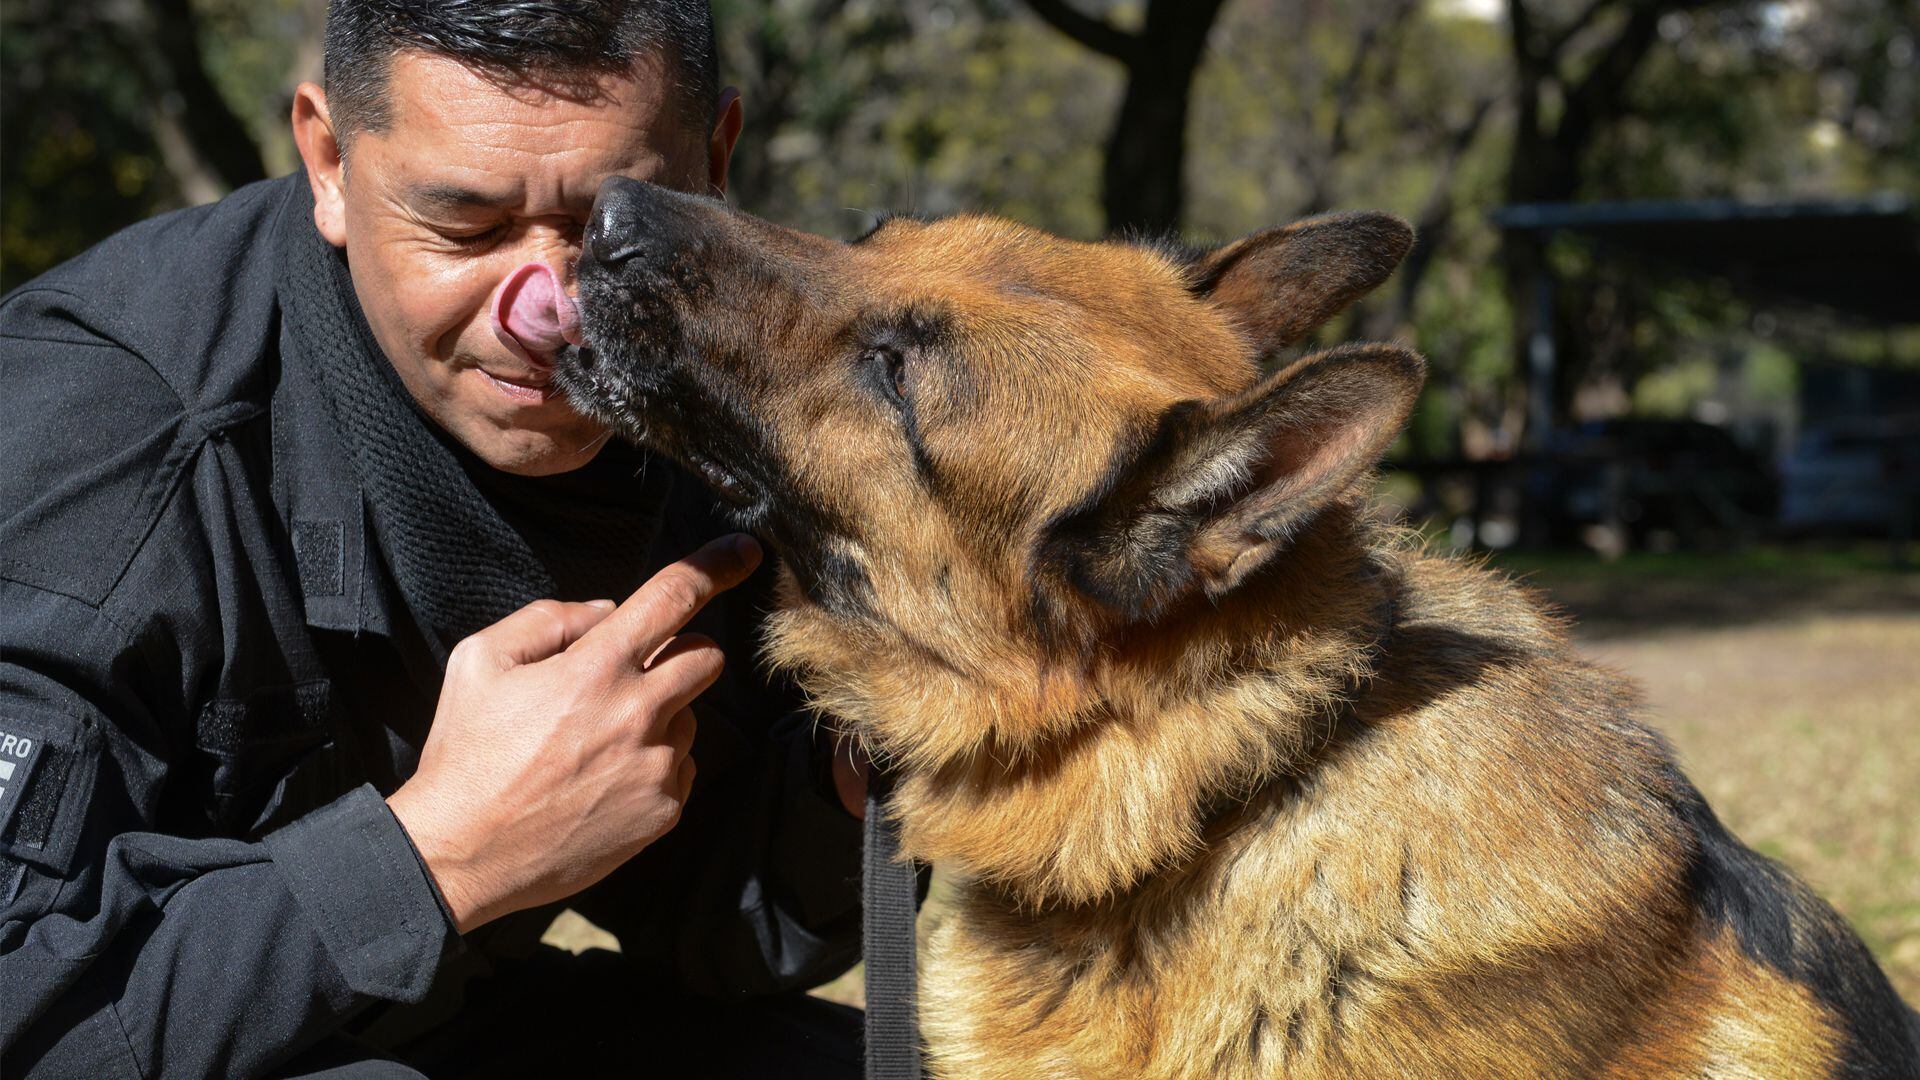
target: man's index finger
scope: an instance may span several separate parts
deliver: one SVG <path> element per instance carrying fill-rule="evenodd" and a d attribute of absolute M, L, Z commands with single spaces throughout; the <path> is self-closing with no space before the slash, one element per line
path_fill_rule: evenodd
<path fill-rule="evenodd" d="M 599 624 L 584 634 L 574 649 L 610 649 L 631 657 L 637 665 L 680 631 L 714 596 L 743 582 L 759 564 L 762 555 L 758 543 L 745 534 L 734 534 L 715 539 L 681 560 L 662 569 Z"/>

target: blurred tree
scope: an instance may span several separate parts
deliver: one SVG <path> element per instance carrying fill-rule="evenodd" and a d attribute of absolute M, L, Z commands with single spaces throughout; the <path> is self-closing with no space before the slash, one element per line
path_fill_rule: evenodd
<path fill-rule="evenodd" d="M 316 47 L 321 8 L 311 0 L 37 0 L 6 0 L 0 37 L 0 288 L 12 288 L 117 229 L 159 211 L 218 198 L 237 185 L 291 166 L 284 133 L 287 93 L 295 77 L 317 72 L 317 63 L 295 63 L 296 55 Z M 233 103 L 261 106 L 241 113 Z"/>
<path fill-rule="evenodd" d="M 1392 210 L 1415 222 L 1418 242 L 1392 282 L 1322 334 L 1322 342 L 1354 337 L 1415 339 L 1434 361 L 1429 401 L 1416 432 L 1420 452 L 1434 457 L 1483 452 L 1503 413 L 1496 387 L 1507 368 L 1507 312 L 1497 269 L 1496 238 L 1485 222 L 1485 209 L 1498 201 L 1511 96 L 1504 33 L 1498 23 L 1432 3 L 1401 0 L 1238 0 L 1222 14 L 1211 56 L 1197 83 L 1192 135 L 1190 218 L 1195 233 L 1214 240 L 1324 210 L 1366 207 Z"/>
<path fill-rule="evenodd" d="M 1585 155 L 1599 134 L 1629 111 L 1632 80 L 1660 40 L 1662 21 L 1674 14 L 1710 5 L 1716 0 L 1593 0 L 1555 26 L 1546 26 L 1551 0 L 1507 0 L 1507 18 L 1515 79 L 1515 132 L 1508 175 L 1507 199 L 1514 203 L 1569 200 L 1578 193 Z"/>
<path fill-rule="evenodd" d="M 933 215 L 986 207 L 1072 235 L 1097 235 L 1102 225 L 1095 200 L 1098 152 L 1078 135 L 1107 116 L 1119 81 L 1087 52 L 1014 16 L 1018 10 L 996 0 L 717 0 L 715 6 L 723 73 L 743 91 L 748 126 L 736 156 L 731 195 L 741 206 L 774 220 L 830 234 L 860 233 L 889 210 Z"/>
<path fill-rule="evenodd" d="M 801 121 L 821 140 L 829 139 L 845 117 L 845 87 L 860 81 L 845 66 L 832 63 L 849 30 L 848 0 L 806 0 L 778 3 L 714 0 L 715 18 L 724 78 L 742 86 L 750 136 L 738 145 L 729 182 L 735 197 L 747 205 L 764 206 L 776 189 L 776 153 L 779 148 L 769 137 L 792 130 Z M 852 36 L 867 37 L 870 32 L 860 28 Z M 895 31 L 890 26 L 878 34 L 889 37 Z M 842 100 L 826 105 L 824 100 L 837 97 Z"/>
<path fill-rule="evenodd" d="M 1631 111 L 1634 78 L 1661 41 L 1663 21 L 1686 11 L 1710 6 L 1716 0 L 1589 0 L 1569 15 L 1555 10 L 1555 0 L 1507 0 L 1506 13 L 1514 78 L 1515 115 L 1505 194 L 1508 204 L 1571 201 L 1582 192 L 1583 169 L 1597 140 Z M 1534 234 L 1508 232 L 1501 245 L 1513 315 L 1514 386 L 1517 393 L 1542 400 L 1529 414 L 1525 438 L 1542 439 L 1548 427 L 1565 419 L 1576 382 L 1562 371 L 1549 389 L 1534 384 L 1555 374 L 1542 369 L 1537 334 L 1569 341 L 1570 335 L 1555 334 L 1550 320 L 1567 316 L 1546 288 L 1548 257 Z"/>
<path fill-rule="evenodd" d="M 1658 19 L 1617 10 L 1565 46 L 1574 70 L 1600 71 L 1617 42 L 1645 51 L 1581 139 L 1554 133 L 1553 186 L 1527 186 L 1524 129 L 1508 177 L 1508 197 L 1596 199 L 1649 198 L 1819 198 L 1890 188 L 1920 195 L 1920 141 L 1914 122 L 1914 0 L 1836 0 L 1824 4 L 1764 2 L 1665 5 Z M 1640 383 L 1668 372 L 1722 370 L 1722 381 L 1744 379 L 1749 356 L 1779 356 L 1781 335 L 1798 337 L 1802 355 L 1820 356 L 1861 337 L 1874 344 L 1863 352 L 1895 358 L 1912 352 L 1905 337 L 1847 325 L 1814 312 L 1789 309 L 1716 281 L 1692 280 L 1594 254 L 1566 242 L 1553 251 L 1521 250 L 1519 259 L 1547 259 L 1562 282 L 1553 306 L 1560 362 L 1551 403 L 1554 416 L 1569 421 L 1641 406 Z M 1544 86 L 1541 112 L 1566 115 L 1559 89 Z M 1515 311 L 1516 331 L 1530 331 L 1532 311 Z M 1523 359 L 1515 356 L 1516 387 L 1524 378 Z M 1770 375 L 1767 393 L 1779 398 L 1779 382 Z"/>
<path fill-rule="evenodd" d="M 162 163 L 145 94 L 115 42 L 99 31 L 98 14 L 68 0 L 10 0 L 0 11 L 0 174 L 0 285 L 9 289 L 75 253 L 106 234 L 178 201 L 178 187 Z"/>
<path fill-rule="evenodd" d="M 1511 91 L 1485 36 L 1468 27 L 1424 16 L 1424 0 L 1367 0 L 1337 5 L 1288 0 L 1253 0 L 1234 10 L 1223 30 L 1222 62 L 1249 72 L 1238 89 L 1209 91 L 1251 98 L 1257 111 L 1255 121 L 1274 132 L 1267 151 L 1288 167 L 1285 183 L 1269 181 L 1275 221 L 1364 204 L 1386 206 L 1408 216 L 1416 227 L 1417 244 L 1380 300 L 1359 311 L 1365 318 L 1333 328 L 1337 333 L 1386 337 L 1405 329 L 1435 253 L 1445 249 L 1460 200 L 1458 190 L 1467 161 Z"/>
<path fill-rule="evenodd" d="M 156 141 L 185 198 L 190 202 L 210 201 L 241 185 L 266 178 L 266 169 L 253 134 L 210 78 L 201 47 L 198 15 L 189 0 L 120 0 L 102 5 L 108 26 L 142 82 L 149 105 Z"/>
<path fill-rule="evenodd" d="M 1066 0 L 1026 0 L 1034 13 L 1075 41 L 1121 64 L 1126 73 L 1126 88 L 1107 143 L 1101 190 L 1109 232 L 1131 231 L 1152 234 L 1177 232 L 1181 223 L 1187 140 L 1186 133 L 1192 84 L 1204 56 L 1209 33 L 1225 0 L 1148 0 L 1142 24 L 1137 31 L 1128 31 L 1107 19 L 1081 11 Z"/>
<path fill-rule="evenodd" d="M 723 73 L 745 91 L 749 126 L 735 166 L 733 197 L 762 216 L 833 235 L 861 231 L 884 209 L 931 214 L 986 208 L 1074 237 L 1174 221 L 1199 240 L 1222 240 L 1323 208 L 1380 207 L 1413 219 L 1421 240 L 1397 277 L 1333 335 L 1410 336 L 1434 361 L 1434 380 L 1415 434 L 1428 454 L 1489 453 L 1513 447 L 1525 385 L 1501 245 L 1485 214 L 1510 199 L 1848 194 L 1885 186 L 1920 194 L 1914 0 L 1201 0 L 714 0 Z M 319 74 L 319 0 L 3 0 L 0 40 L 0 284 L 9 288 L 115 229 L 154 212 L 216 195 L 248 175 L 293 167 L 285 119 L 291 85 Z M 1563 243 L 1544 253 L 1564 281 L 1554 311 L 1564 345 L 1554 410 L 1567 418 L 1618 408 L 1678 408 L 1735 354 L 1767 350 L 1920 360 L 1920 339 L 1762 308 L 1719 283 L 1679 281 Z M 1162 171 L 1154 184 L 1114 183 L 1120 127 L 1146 83 L 1114 50 L 1186 77 L 1155 113 L 1157 150 L 1134 164 Z M 1113 207 L 1117 196 L 1173 192 L 1173 214 Z"/>
<path fill-rule="evenodd" d="M 1807 10 L 1806 51 L 1815 66 L 1816 79 L 1831 95 L 1831 122 L 1839 134 L 1859 148 L 1865 170 L 1878 186 L 1913 191 L 1920 187 L 1920 0 L 1827 0 Z"/>

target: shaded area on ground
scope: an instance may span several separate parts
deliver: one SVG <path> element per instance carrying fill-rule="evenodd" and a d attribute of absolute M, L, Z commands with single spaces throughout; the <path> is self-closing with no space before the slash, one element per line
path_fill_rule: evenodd
<path fill-rule="evenodd" d="M 1884 547 L 1849 550 L 1758 548 L 1741 552 L 1631 555 L 1611 562 L 1580 554 L 1531 553 L 1495 556 L 1490 564 L 1541 590 L 1576 619 L 1578 637 L 1588 642 L 1689 629 L 1700 630 L 1803 619 L 1822 614 L 1920 613 L 1920 570 L 1895 568 Z"/>

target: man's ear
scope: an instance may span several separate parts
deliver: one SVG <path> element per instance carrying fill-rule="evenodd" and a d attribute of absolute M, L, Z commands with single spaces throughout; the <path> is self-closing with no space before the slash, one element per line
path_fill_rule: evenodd
<path fill-rule="evenodd" d="M 725 198 L 732 156 L 742 129 L 744 119 L 741 93 L 736 87 L 728 86 L 721 93 L 716 108 L 714 122 L 707 141 L 708 183 L 716 197 Z"/>
<path fill-rule="evenodd" d="M 1424 379 L 1425 361 L 1404 348 L 1370 343 L 1312 355 L 1232 398 L 1183 402 L 1168 410 L 1144 448 L 1116 467 L 1106 490 L 1055 523 L 1044 550 L 1071 583 L 1130 620 L 1149 620 L 1197 588 L 1215 599 L 1233 589 L 1284 547 L 1290 537 L 1367 475 L 1408 420 Z"/>
<path fill-rule="evenodd" d="M 1396 216 L 1377 212 L 1347 212 L 1311 218 L 1251 235 L 1200 257 L 1194 290 L 1218 303 L 1264 355 L 1295 343 L 1386 280 L 1410 249 L 1414 236 L 1411 226 Z"/>
<path fill-rule="evenodd" d="M 302 82 L 295 91 L 291 120 L 293 134 L 314 198 L 315 227 L 327 241 L 337 247 L 346 247 L 344 179 L 344 161 L 341 145 L 332 124 L 325 93 L 316 83 Z"/>

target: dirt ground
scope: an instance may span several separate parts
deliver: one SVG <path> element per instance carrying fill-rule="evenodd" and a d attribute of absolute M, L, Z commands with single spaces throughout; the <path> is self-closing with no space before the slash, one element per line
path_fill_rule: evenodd
<path fill-rule="evenodd" d="M 1748 844 L 1794 869 L 1856 925 L 1909 1003 L 1920 1004 L 1920 574 L 1888 572 L 1868 562 L 1762 553 L 1734 558 L 1676 557 L 1656 562 L 1605 565 L 1560 560 L 1506 561 L 1579 618 L 1579 642 L 1592 656 L 1627 673 L 1644 688 L 1651 721 L 1671 738 L 1686 769 L 1729 827 Z M 565 944 L 606 944 L 584 920 L 562 921 L 549 938 Z M 819 992 L 836 1000 L 860 1003 L 858 970 Z M 939 883 L 922 919 L 923 929 L 942 916 Z"/>

